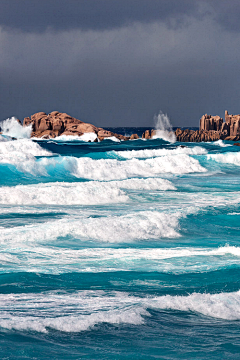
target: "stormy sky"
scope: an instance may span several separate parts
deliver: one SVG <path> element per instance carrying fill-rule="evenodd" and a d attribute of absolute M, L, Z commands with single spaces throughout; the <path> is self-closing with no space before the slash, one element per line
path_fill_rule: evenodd
<path fill-rule="evenodd" d="M 199 118 L 205 113 L 224 116 L 224 110 L 228 109 L 230 113 L 240 113 L 240 0 L 20 0 L 0 0 L 0 120 L 14 115 L 21 119 L 39 111 L 49 112 L 58 110 L 99 126 L 153 126 L 153 116 L 160 111 L 168 114 L 174 126 L 198 126 Z"/>

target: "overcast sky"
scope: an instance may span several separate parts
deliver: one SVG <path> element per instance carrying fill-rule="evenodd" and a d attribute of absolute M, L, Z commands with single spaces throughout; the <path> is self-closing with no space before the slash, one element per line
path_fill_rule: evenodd
<path fill-rule="evenodd" d="M 39 111 L 49 112 L 57 110 L 99 126 L 153 126 L 153 118 L 160 110 L 169 115 L 173 126 L 198 126 L 199 118 L 205 113 L 224 116 L 224 110 L 228 109 L 230 113 L 240 113 L 240 0 L 20 0 L 0 0 L 0 120 L 14 115 L 21 119 Z"/>

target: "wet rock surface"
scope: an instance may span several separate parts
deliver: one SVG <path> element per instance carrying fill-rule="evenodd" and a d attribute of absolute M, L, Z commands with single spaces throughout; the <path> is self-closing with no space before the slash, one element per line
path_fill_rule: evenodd
<path fill-rule="evenodd" d="M 61 113 L 57 111 L 54 111 L 49 114 L 43 112 L 39 112 L 32 115 L 31 118 L 29 117 L 24 118 L 23 125 L 24 126 L 32 125 L 32 132 L 31 137 L 43 138 L 47 139 L 56 137 L 62 135 L 82 136 L 85 133 L 95 133 L 100 141 L 106 138 L 115 137 L 120 140 L 127 140 L 130 138 L 119 134 L 117 134 L 107 130 L 95 126 L 89 123 L 86 123 L 69 115 L 65 113 Z"/>
<path fill-rule="evenodd" d="M 225 113 L 225 123 L 220 116 L 213 116 L 206 114 L 201 117 L 200 122 L 199 130 L 184 129 L 178 128 L 176 129 L 175 133 L 177 141 L 182 142 L 207 142 L 220 140 L 236 141 L 240 140 L 240 115 L 229 115 L 227 110 Z M 153 137 L 157 132 L 154 130 L 147 130 L 143 133 L 142 138 L 148 139 Z"/>

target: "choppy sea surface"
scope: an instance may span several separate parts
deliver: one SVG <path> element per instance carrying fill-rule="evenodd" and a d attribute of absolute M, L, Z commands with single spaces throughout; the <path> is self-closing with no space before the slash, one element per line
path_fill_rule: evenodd
<path fill-rule="evenodd" d="M 161 139 L 120 142 L 105 140 L 99 143 L 91 143 L 68 138 L 41 140 L 20 139 L 12 141 L 1 135 L 0 141 L 0 359 L 239 359 L 240 347 L 240 162 L 240 148 L 229 142 L 195 143 L 170 143 Z M 128 129 L 130 134 L 137 129 Z"/>

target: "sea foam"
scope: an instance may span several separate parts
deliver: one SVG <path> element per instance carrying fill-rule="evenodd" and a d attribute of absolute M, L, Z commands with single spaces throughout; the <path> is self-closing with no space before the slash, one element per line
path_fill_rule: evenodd
<path fill-rule="evenodd" d="M 0 252 L 0 269 L 4 269 L 10 272 L 21 271 L 54 274 L 77 272 L 94 273 L 121 271 L 134 271 L 155 272 L 180 274 L 205 272 L 214 271 L 225 268 L 227 262 L 228 266 L 240 264 L 240 248 L 227 246 L 221 247 L 217 249 L 205 248 L 172 248 L 168 249 L 162 248 L 93 248 L 75 249 L 57 248 L 36 245 L 32 247 L 22 243 L 20 254 L 18 248 L 11 248 L 11 252 Z"/>
<path fill-rule="evenodd" d="M 174 149 L 165 149 L 167 148 L 159 149 L 147 149 L 139 150 L 117 151 L 112 151 L 115 155 L 120 156 L 123 158 L 129 159 L 136 158 L 149 158 L 163 156 L 177 155 L 181 154 L 192 155 L 203 155 L 207 154 L 207 150 L 199 146 L 194 146 L 196 147 L 177 147 Z"/>
<path fill-rule="evenodd" d="M 36 156 L 52 156 L 52 153 L 46 150 L 41 147 L 36 143 L 30 140 L 26 139 L 19 139 L 21 140 L 12 141 L 0 142 L 0 163 L 5 164 L 10 164 L 15 166 L 19 170 L 25 172 L 38 172 L 39 169 L 36 165 Z"/>
<path fill-rule="evenodd" d="M 217 154 L 209 154 L 207 155 L 207 159 L 213 160 L 220 163 L 230 164 L 238 166 L 240 166 L 240 152 L 225 152 L 227 153 Z"/>
<path fill-rule="evenodd" d="M 165 173 L 180 174 L 184 174 L 196 172 L 206 172 L 207 170 L 195 159 L 186 154 L 177 154 L 173 156 L 169 155 L 161 156 L 144 160 L 140 160 L 135 158 L 124 161 L 120 161 L 116 159 L 102 159 L 96 160 L 89 158 L 78 158 L 70 156 L 65 156 L 51 157 L 53 154 L 32 141 L 26 139 L 14 141 L 4 142 L 0 142 L 0 163 L 10 164 L 15 166 L 20 171 L 38 175 L 48 176 L 50 172 L 56 173 L 56 170 L 63 171 L 67 174 L 80 178 L 98 180 L 114 180 L 125 179 L 135 177 L 153 177 L 159 174 Z M 44 158 L 36 159 L 35 156 L 44 156 Z"/>
<path fill-rule="evenodd" d="M 87 291 L 80 291 L 73 293 L 59 293 L 49 292 L 34 294 L 0 294 L 0 301 L 1 310 L 0 319 L 0 327 L 7 329 L 24 330 L 31 330 L 39 332 L 46 332 L 52 329 L 67 332 L 79 332 L 92 329 L 97 325 L 104 323 L 117 325 L 124 324 L 140 325 L 147 321 L 151 310 L 159 311 L 159 310 L 191 312 L 199 313 L 208 317 L 227 320 L 240 320 L 240 291 L 228 293 L 211 294 L 209 293 L 193 293 L 186 296 L 170 296 L 172 295 L 140 297 L 131 295 L 127 293 L 117 292 L 93 291 L 89 290 Z"/>
<path fill-rule="evenodd" d="M 130 242 L 138 240 L 169 238 L 175 238 L 180 236 L 178 232 L 178 220 L 181 214 L 168 214 L 155 211 L 144 211 L 120 216 L 113 216 L 94 218 L 85 218 L 83 214 L 79 216 L 66 216 L 60 220 L 50 221 L 43 223 L 32 225 L 28 225 L 11 228 L 7 228 L 1 231 L 1 235 L 0 244 L 15 243 L 19 242 L 24 243 L 52 241 L 62 237 L 69 237 L 81 240 L 94 240 L 102 242 L 109 242 L 113 243 L 124 242 Z"/>
<path fill-rule="evenodd" d="M 151 177 L 165 173 L 182 174 L 196 172 L 206 172 L 207 170 L 201 166 L 197 160 L 184 154 L 173 156 L 166 156 L 143 160 L 136 159 L 132 159 L 124 161 L 119 161 L 115 159 L 105 159 L 95 160 L 88 158 L 79 158 L 81 159 L 73 158 L 67 160 L 64 164 L 65 168 L 75 176 L 81 178 L 100 180 L 109 180 L 126 179 L 132 177 Z"/>
<path fill-rule="evenodd" d="M 14 187 L 0 187 L 0 204 L 11 205 L 39 205 L 43 204 L 54 205 L 88 205 L 121 202 L 125 202 L 130 199 L 122 189 L 139 190 L 173 190 L 177 189 L 168 180 L 156 178 L 140 179 L 134 179 L 136 178 L 119 181 L 103 182 L 96 181 L 72 183 L 63 182 L 49 183 L 40 183 L 37 185 L 18 185 Z"/>
<path fill-rule="evenodd" d="M 23 127 L 15 117 L 11 117 L 13 118 L 9 118 L 1 122 L 0 124 L 2 131 L 3 134 L 8 136 L 20 139 L 23 138 L 30 138 L 32 130 L 32 126 L 31 124 L 27 126 Z"/>

